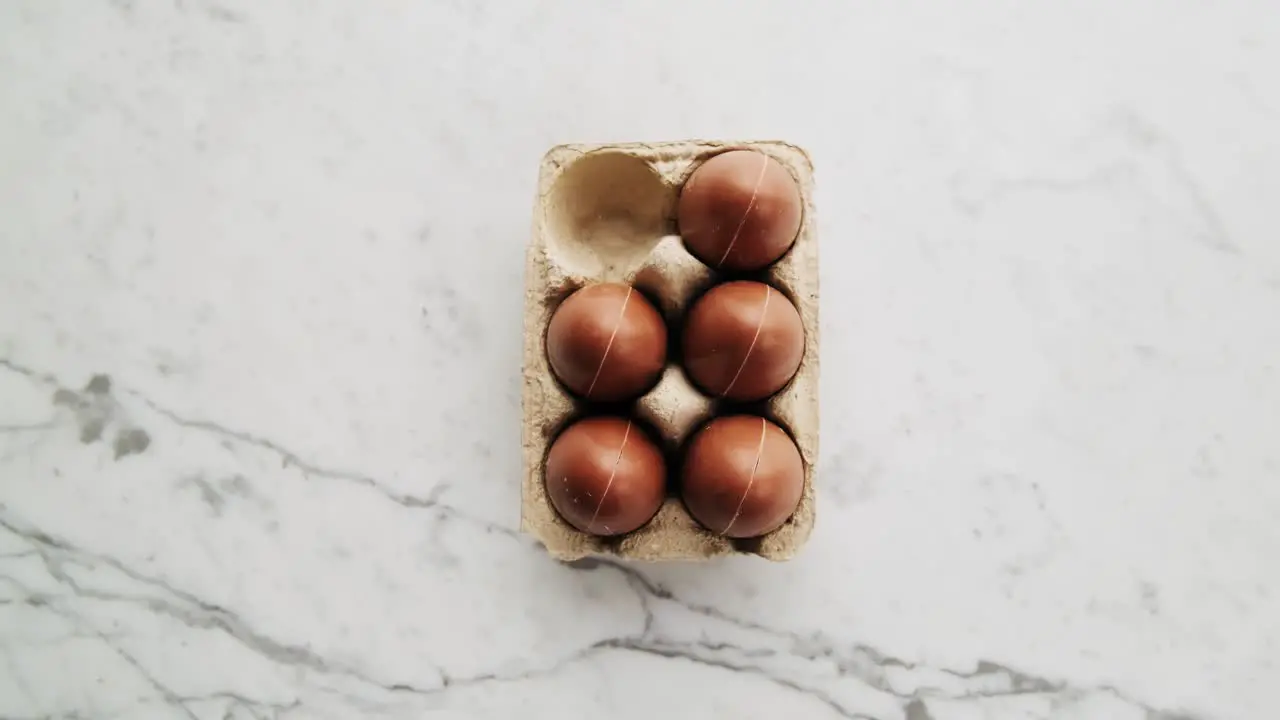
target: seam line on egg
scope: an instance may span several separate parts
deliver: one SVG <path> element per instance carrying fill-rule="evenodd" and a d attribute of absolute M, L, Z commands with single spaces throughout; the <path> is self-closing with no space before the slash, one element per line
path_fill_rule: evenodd
<path fill-rule="evenodd" d="M 769 157 L 762 154 L 762 165 L 746 209 L 732 237 L 730 242 L 716 266 L 718 270 L 723 264 L 734 247 L 744 226 L 757 201 L 758 193 L 761 186 L 768 167 Z"/>
<path fill-rule="evenodd" d="M 763 449 L 767 433 L 767 421 L 761 417 L 762 428 L 755 461 L 750 478 L 737 507 L 733 515 L 721 534 L 727 534 L 739 518 L 746 499 L 754 483 L 763 454 Z"/>
<path fill-rule="evenodd" d="M 596 509 L 592 517 L 587 526 L 589 528 L 593 528 L 602 508 L 604 502 L 610 490 L 616 476 L 629 436 L 632 425 L 632 421 L 628 421 L 610 476 L 602 493 Z"/>
<path fill-rule="evenodd" d="M 765 285 L 766 293 L 761 312 L 760 319 L 751 342 L 746 352 L 738 369 L 730 382 L 721 393 L 721 396 L 727 396 L 741 376 L 759 338 L 765 321 L 768 306 L 771 298 L 772 290 L 770 286 Z"/>
<path fill-rule="evenodd" d="M 585 394 L 589 399 L 594 389 L 601 374 L 606 361 L 624 317 L 629 300 L 633 291 L 632 287 L 628 286 L 628 290 L 620 309 L 618 317 L 595 374 L 590 385 Z"/>

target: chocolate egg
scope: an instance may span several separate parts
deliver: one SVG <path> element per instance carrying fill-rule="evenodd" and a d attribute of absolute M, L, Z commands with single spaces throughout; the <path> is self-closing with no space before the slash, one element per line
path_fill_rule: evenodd
<path fill-rule="evenodd" d="M 688 448 L 681 474 L 683 501 L 697 521 L 713 532 L 735 538 L 755 537 L 776 530 L 795 512 L 804 491 L 804 468 L 799 451 L 792 439 L 777 425 L 761 417 L 746 415 L 717 417 L 694 436 Z"/>
<path fill-rule="evenodd" d="M 682 340 L 682 363 L 689 377 L 709 394 L 741 401 L 759 400 L 774 394 L 789 382 L 799 368 L 805 349 L 804 328 L 797 310 L 785 295 L 766 284 L 752 281 L 736 281 L 715 286 L 698 300 L 687 314 Z"/>
<path fill-rule="evenodd" d="M 629 285 L 613 283 L 588 285 L 573 293 L 555 310 L 549 323 L 546 340 L 548 360 L 555 375 L 570 391 L 589 400 L 616 401 L 635 398 L 655 383 L 665 364 L 667 345 L 667 330 L 661 315 L 645 297 Z"/>
<path fill-rule="evenodd" d="M 546 459 L 544 481 L 548 497 L 560 516 L 577 529 L 594 535 L 613 536 L 633 531 L 647 523 L 660 509 L 665 493 L 666 468 L 662 453 L 640 426 L 625 418 L 601 416 L 580 420 L 563 431 L 552 444 Z"/>
<path fill-rule="evenodd" d="M 764 153 L 746 150 L 735 150 L 716 155 L 699 166 L 684 185 L 678 201 L 677 218 L 680 234 L 691 253 L 713 268 L 742 271 L 757 270 L 774 262 L 787 252 L 796 239 L 802 221 L 802 201 L 798 183 L 781 164 Z"/>

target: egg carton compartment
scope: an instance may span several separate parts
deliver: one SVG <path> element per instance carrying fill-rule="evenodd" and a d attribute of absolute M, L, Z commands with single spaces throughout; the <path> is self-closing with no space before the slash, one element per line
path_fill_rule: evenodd
<path fill-rule="evenodd" d="M 541 164 L 526 267 L 524 342 L 522 530 L 539 539 L 554 557 L 568 561 L 592 555 L 611 555 L 640 560 L 698 560 L 739 553 L 779 560 L 791 558 L 810 536 L 815 514 L 813 483 L 818 454 L 819 301 L 818 258 L 811 161 L 801 148 L 778 141 L 694 141 L 556 146 L 546 153 Z M 763 415 L 778 424 L 797 442 L 804 468 L 804 489 L 797 510 L 785 524 L 762 537 L 734 540 L 704 529 L 685 509 L 678 490 L 682 446 L 691 434 L 714 416 L 736 412 Z M 737 279 L 757 279 L 782 292 L 797 308 L 805 333 L 805 350 L 799 369 L 788 385 L 767 400 L 743 405 L 707 396 L 691 383 L 680 366 L 679 343 L 684 313 L 701 294 L 717 283 Z M 698 165 L 716 154 L 737 149 L 755 150 L 776 159 L 798 182 L 803 210 L 798 237 L 789 251 L 772 266 L 754 273 L 718 273 L 686 250 L 674 220 L 681 187 Z M 580 532 L 558 516 L 544 487 L 544 464 L 550 445 L 563 428 L 585 414 L 620 413 L 637 420 L 664 450 L 668 472 L 667 497 L 657 515 L 640 529 L 620 537 L 599 537 Z M 552 314 L 563 299 L 582 286 L 604 282 L 628 283 L 644 294 L 662 313 L 672 339 L 666 366 L 655 386 L 636 401 L 611 407 L 582 401 L 570 394 L 553 375 L 546 353 L 546 331 Z"/>

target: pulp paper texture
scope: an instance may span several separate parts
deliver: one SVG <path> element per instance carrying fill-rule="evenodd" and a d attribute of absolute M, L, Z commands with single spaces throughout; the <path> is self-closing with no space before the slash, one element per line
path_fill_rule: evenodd
<path fill-rule="evenodd" d="M 553 556 L 567 561 L 591 555 L 612 555 L 641 560 L 704 559 L 737 553 L 755 554 L 773 560 L 790 559 L 809 537 L 814 521 L 814 472 L 818 457 L 819 296 L 818 259 L 811 160 L 803 150 L 782 142 L 683 141 L 679 142 L 556 146 L 543 157 L 527 255 L 524 342 L 522 529 L 539 539 Z M 546 328 L 555 306 L 576 289 L 595 282 L 627 282 L 657 301 L 674 334 L 688 305 L 718 280 L 717 274 L 689 253 L 676 233 L 675 209 L 680 189 L 695 168 L 711 156 L 732 149 L 752 149 L 769 155 L 781 163 L 799 183 L 805 215 L 792 250 L 763 274 L 765 281 L 784 292 L 797 307 L 805 329 L 806 350 L 793 382 L 763 404 L 762 412 L 789 432 L 798 444 L 805 468 L 805 488 L 797 511 L 784 526 L 760 538 L 733 540 L 708 532 L 687 513 L 671 481 L 669 494 L 657 516 L 641 529 L 618 538 L 600 538 L 580 532 L 559 517 L 544 490 L 543 462 L 554 437 L 586 407 L 557 383 L 548 364 L 545 347 Z M 681 447 L 690 435 L 716 414 L 716 402 L 692 386 L 679 367 L 679 357 L 671 357 L 656 388 L 634 403 L 634 416 L 650 425 L 667 451 Z M 669 479 L 679 476 L 674 462 L 667 467 Z"/>

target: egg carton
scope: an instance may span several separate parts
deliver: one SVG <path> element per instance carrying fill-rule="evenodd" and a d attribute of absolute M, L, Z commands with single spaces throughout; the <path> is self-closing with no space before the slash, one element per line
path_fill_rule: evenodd
<path fill-rule="evenodd" d="M 522 530 L 538 539 L 553 557 L 567 561 L 598 554 L 641 560 L 698 560 L 735 554 L 751 554 L 777 561 L 790 559 L 810 536 L 815 516 L 813 481 L 818 456 L 819 304 L 818 247 L 813 200 L 812 164 L 806 151 L 779 141 L 732 142 L 694 140 L 677 142 L 561 145 L 548 150 L 541 163 L 526 268 L 524 333 Z M 599 406 L 572 396 L 554 377 L 546 355 L 546 330 L 552 314 L 562 300 L 584 285 L 602 282 L 626 282 L 645 294 L 663 314 L 675 348 L 680 337 L 684 313 L 701 294 L 717 283 L 734 279 L 758 279 L 782 291 L 795 305 L 804 324 L 806 348 L 798 372 L 787 386 L 767 400 L 746 405 L 706 396 L 684 375 L 677 352 L 671 352 L 659 381 L 645 396 L 610 411 L 636 418 L 662 447 L 667 463 L 667 496 L 657 515 L 639 530 L 617 537 L 596 537 L 575 529 L 557 514 L 544 487 L 544 463 L 550 446 L 560 431 L 577 418 L 601 411 Z M 734 540 L 706 530 L 684 508 L 678 489 L 681 449 L 690 435 L 714 416 L 738 412 L 761 414 L 779 425 L 795 439 L 804 465 L 804 490 L 797 510 L 783 526 L 761 537 Z M 674 213 L 681 188 L 699 164 L 717 154 L 734 149 L 756 150 L 777 160 L 798 182 L 804 212 L 795 245 L 774 265 L 755 273 L 718 273 L 690 254 L 679 236 Z"/>

